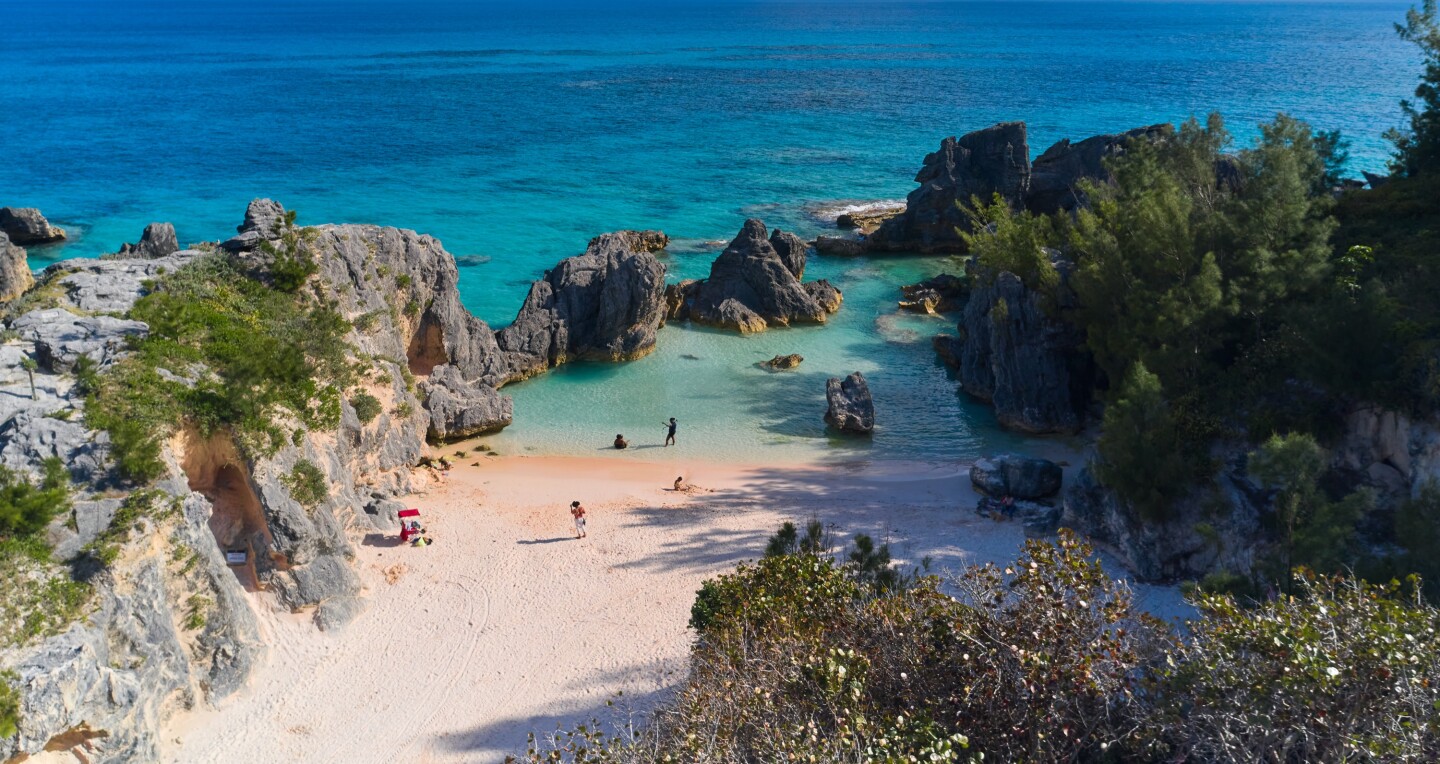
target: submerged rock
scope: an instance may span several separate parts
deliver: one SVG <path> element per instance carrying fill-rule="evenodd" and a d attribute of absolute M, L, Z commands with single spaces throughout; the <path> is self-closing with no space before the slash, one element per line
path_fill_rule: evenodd
<path fill-rule="evenodd" d="M 138 243 L 133 245 L 125 243 L 115 255 L 122 258 L 145 258 L 149 259 L 164 257 L 180 250 L 175 230 L 172 224 L 165 222 L 156 222 L 146 226 Z"/>
<path fill-rule="evenodd" d="M 802 285 L 770 240 L 764 224 L 751 218 L 721 255 L 713 262 L 709 278 L 673 291 L 669 302 L 679 304 L 670 311 L 676 318 L 687 317 L 696 322 L 750 333 L 761 331 L 773 325 L 788 325 L 794 323 L 824 323 L 829 313 L 839 309 L 841 298 L 840 291 L 823 281 Z M 792 247 L 799 239 L 781 238 L 786 247 Z"/>
<path fill-rule="evenodd" d="M 971 467 L 969 473 L 970 480 L 977 490 L 995 498 L 1037 499 L 1054 495 L 1061 489 L 1062 471 L 1058 464 L 1045 459 L 1026 457 L 1014 454 L 1004 454 L 977 460 Z"/>
<path fill-rule="evenodd" d="M 509 368 L 509 379 L 522 379 L 573 359 L 616 361 L 634 360 L 651 352 L 655 348 L 656 332 L 665 320 L 665 267 L 647 250 L 635 248 L 640 241 L 629 232 L 602 235 L 593 240 L 584 254 L 563 260 L 541 280 L 535 282 L 515 321 L 495 335 Z"/>
<path fill-rule="evenodd" d="M 764 368 L 774 370 L 786 370 L 796 368 L 804 361 L 803 356 L 796 354 L 791 354 L 787 355 L 776 355 L 771 359 L 758 364 Z"/>
<path fill-rule="evenodd" d="M 930 314 L 950 312 L 963 308 L 968 294 L 968 282 L 962 278 L 947 274 L 941 274 L 916 284 L 903 286 L 901 290 L 906 299 L 899 301 L 898 306 L 901 310 Z"/>
<path fill-rule="evenodd" d="M 827 382 L 827 395 L 828 407 L 824 420 L 840 431 L 867 434 L 873 431 L 875 424 L 875 415 L 873 401 L 866 380 L 860 372 L 854 372 L 843 380 L 831 377 Z"/>
<path fill-rule="evenodd" d="M 37 208 L 22 208 L 0 207 L 0 232 L 5 234 L 16 245 L 42 244 L 64 240 L 67 236 L 64 230 L 50 224 Z"/>
<path fill-rule="evenodd" d="M 35 283 L 34 277 L 28 265 L 27 252 L 23 247 L 13 244 L 4 232 L 0 232 L 0 302 L 10 301 L 20 296 Z"/>

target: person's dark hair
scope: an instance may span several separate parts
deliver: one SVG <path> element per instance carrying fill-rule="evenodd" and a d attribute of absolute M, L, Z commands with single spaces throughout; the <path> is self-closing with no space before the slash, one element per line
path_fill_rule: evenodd
<path fill-rule="evenodd" d="M 676 421 L 674 417 L 670 417 L 669 420 L 669 421 L 673 422 Z"/>
<path fill-rule="evenodd" d="M 575 507 L 580 505 L 580 501 L 572 501 L 571 507 Z"/>

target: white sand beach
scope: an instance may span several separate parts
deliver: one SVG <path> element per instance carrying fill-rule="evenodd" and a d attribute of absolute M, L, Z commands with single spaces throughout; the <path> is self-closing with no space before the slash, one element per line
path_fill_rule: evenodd
<path fill-rule="evenodd" d="M 367 611 L 335 634 L 315 631 L 308 614 L 279 614 L 257 601 L 270 645 L 268 659 L 255 673 L 249 687 L 215 707 L 180 713 L 163 730 L 164 761 L 188 764 L 239 762 L 492 762 L 524 749 L 528 731 L 544 732 L 593 718 L 613 719 L 609 699 L 642 712 L 682 679 L 692 635 L 685 627 L 695 592 L 703 580 L 760 555 L 767 539 L 784 520 L 817 517 L 836 527 L 838 541 L 862 532 L 890 542 L 895 555 L 911 564 L 928 555 L 938 573 L 976 562 L 1013 560 L 1024 541 L 1019 524 L 978 518 L 964 465 L 745 466 L 552 457 L 485 457 L 474 467 L 467 458 L 428 493 L 412 497 L 437 543 L 426 549 L 400 545 L 394 533 L 357 536 L 357 564 L 366 586 Z M 1182 615 L 1187 609 L 1172 587 L 1136 587 L 1143 606 L 1162 616 Z M 589 537 L 576 540 L 567 505 L 581 499 L 589 511 Z M 677 474 L 698 488 L 688 493 L 670 489 Z"/>

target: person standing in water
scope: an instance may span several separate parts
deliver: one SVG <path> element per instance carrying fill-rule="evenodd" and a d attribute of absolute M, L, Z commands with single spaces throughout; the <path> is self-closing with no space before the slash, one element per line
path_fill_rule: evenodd
<path fill-rule="evenodd" d="M 571 505 L 571 513 L 574 520 L 577 535 L 576 539 L 586 537 L 586 512 L 579 501 L 573 501 Z"/>
<path fill-rule="evenodd" d="M 667 428 L 668 426 L 667 435 L 665 441 L 665 446 L 675 445 L 675 440 L 677 425 L 676 419 L 672 417 L 668 420 Z"/>

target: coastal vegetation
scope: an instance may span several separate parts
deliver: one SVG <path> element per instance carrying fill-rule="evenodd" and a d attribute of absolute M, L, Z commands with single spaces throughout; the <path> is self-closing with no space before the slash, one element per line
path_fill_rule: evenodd
<path fill-rule="evenodd" d="M 903 587 L 874 587 L 854 561 L 840 562 L 817 533 L 706 583 L 697 600 L 689 677 L 643 728 L 624 723 L 613 729 L 600 721 L 532 740 L 525 760 L 537 762 L 961 761 L 1415 761 L 1440 755 L 1440 611 L 1400 584 L 1377 586 L 1297 571 L 1292 592 L 1258 604 L 1246 604 L 1227 594 L 1201 594 L 1194 600 L 1201 614 L 1182 636 L 1138 610 L 1128 587 L 1106 575 L 1086 544 L 1066 531 L 1055 542 L 1031 541 L 1015 564 L 974 566 L 947 582 L 933 576 L 902 577 Z"/>

